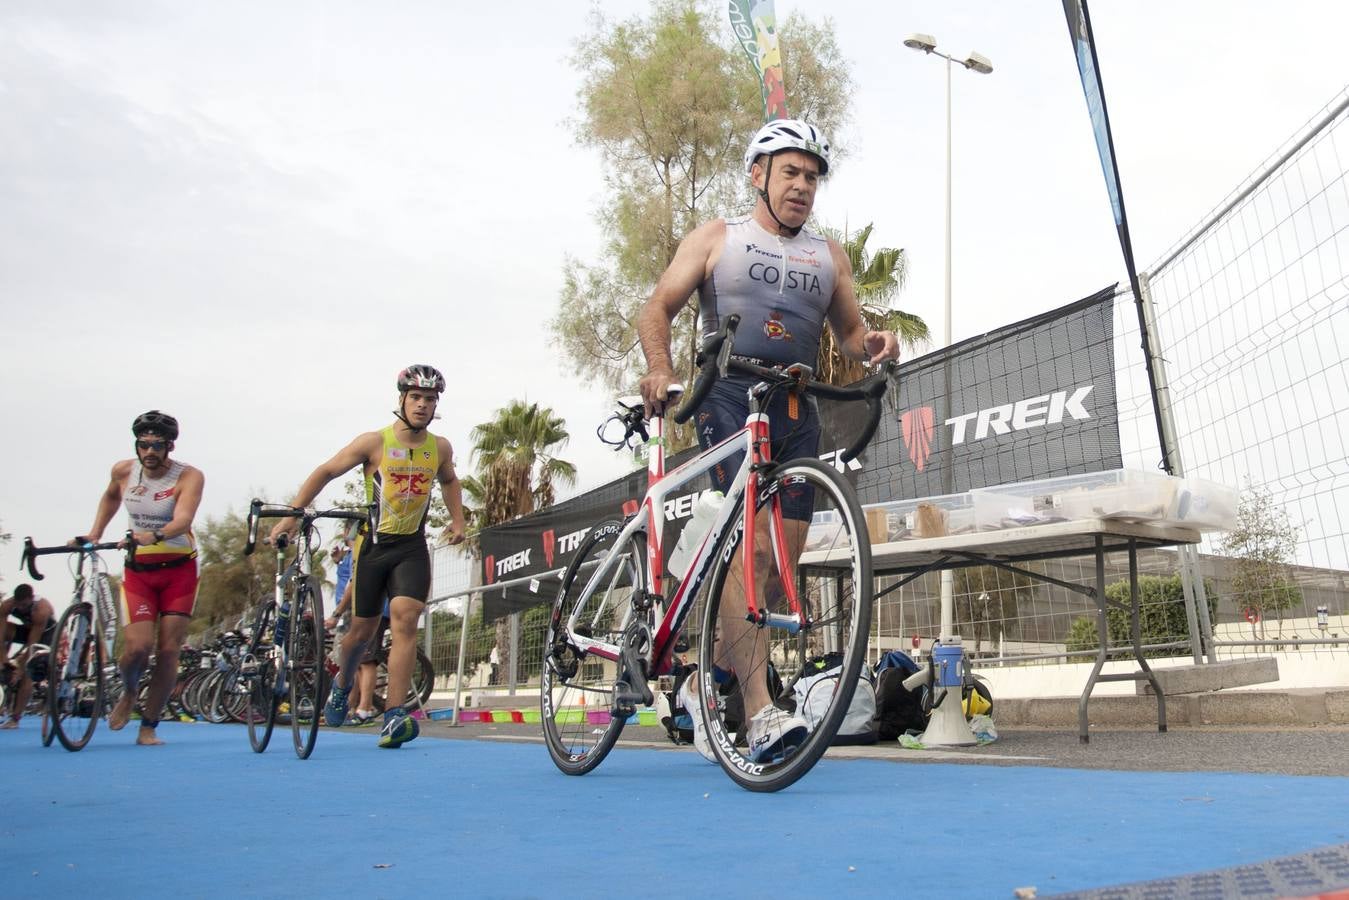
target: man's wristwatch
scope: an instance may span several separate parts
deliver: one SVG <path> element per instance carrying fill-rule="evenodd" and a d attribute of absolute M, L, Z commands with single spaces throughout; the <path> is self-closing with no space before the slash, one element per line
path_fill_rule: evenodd
<path fill-rule="evenodd" d="M 165 541 L 165 537 L 164 533 L 160 530 L 155 530 L 152 534 L 155 539 L 156 543 L 161 543 Z"/>

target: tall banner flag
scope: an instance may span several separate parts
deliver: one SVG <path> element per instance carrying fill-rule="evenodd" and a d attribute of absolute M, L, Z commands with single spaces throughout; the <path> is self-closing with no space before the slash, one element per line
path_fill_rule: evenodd
<path fill-rule="evenodd" d="M 1157 391 L 1154 356 L 1150 343 L 1129 232 L 1118 168 L 1116 162 L 1103 85 L 1086 0 L 1063 0 L 1063 5 L 1086 100 L 1105 181 L 1130 283 L 1135 299 L 1144 356 L 1162 456 L 1162 468 L 1169 473 L 1174 472 L 1170 449 L 1163 430 Z"/>
<path fill-rule="evenodd" d="M 781 58 L 773 0 L 728 0 L 728 12 L 733 31 L 760 78 L 762 95 L 764 122 L 788 118 Z"/>

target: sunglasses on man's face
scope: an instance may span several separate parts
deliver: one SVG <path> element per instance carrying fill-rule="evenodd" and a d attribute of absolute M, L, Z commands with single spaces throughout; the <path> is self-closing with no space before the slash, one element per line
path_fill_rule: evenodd
<path fill-rule="evenodd" d="M 140 450 L 163 452 L 167 447 L 167 441 L 161 440 L 143 440 L 137 439 L 135 443 L 136 448 Z"/>

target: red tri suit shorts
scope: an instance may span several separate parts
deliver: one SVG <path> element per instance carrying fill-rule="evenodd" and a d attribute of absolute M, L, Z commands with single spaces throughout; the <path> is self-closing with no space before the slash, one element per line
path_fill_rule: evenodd
<path fill-rule="evenodd" d="M 198 578 L 196 559 L 173 567 L 143 571 L 124 569 L 122 585 L 123 622 L 129 624 L 146 621 L 153 622 L 163 615 L 181 615 L 191 617 L 195 606 Z M 148 558 L 145 563 L 156 561 Z"/>

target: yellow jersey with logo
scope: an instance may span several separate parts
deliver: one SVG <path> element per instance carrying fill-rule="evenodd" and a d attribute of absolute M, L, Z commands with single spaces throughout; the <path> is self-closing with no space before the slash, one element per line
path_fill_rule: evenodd
<path fill-rule="evenodd" d="M 383 443 L 379 464 L 366 478 L 366 498 L 371 507 L 371 532 L 376 535 L 404 535 L 422 532 L 429 511 L 431 493 L 439 467 L 437 440 L 430 432 L 418 447 L 405 447 L 396 440 L 393 425 L 380 431 Z"/>

